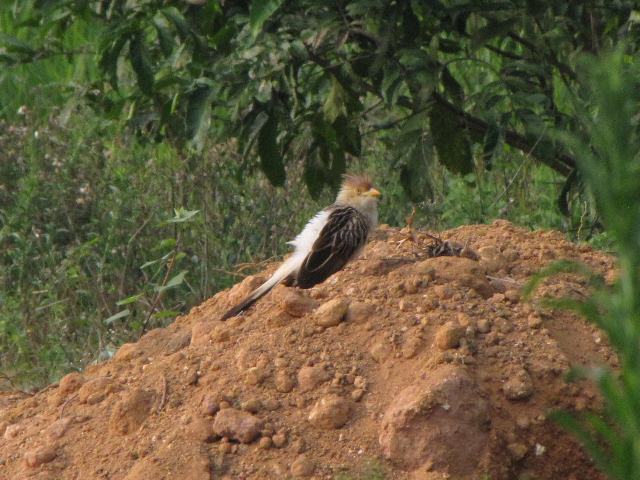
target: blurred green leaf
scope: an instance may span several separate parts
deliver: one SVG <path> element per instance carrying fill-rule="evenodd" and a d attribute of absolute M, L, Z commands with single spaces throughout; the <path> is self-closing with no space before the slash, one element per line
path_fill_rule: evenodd
<path fill-rule="evenodd" d="M 252 35 L 255 37 L 260 33 L 264 24 L 282 4 L 284 0 L 252 0 L 250 8 L 250 17 L 249 21 Z"/>
<path fill-rule="evenodd" d="M 130 315 L 130 313 L 131 313 L 129 309 L 125 309 L 109 317 L 103 321 L 104 323 L 108 325 L 113 323 L 117 320 L 121 319 Z"/>

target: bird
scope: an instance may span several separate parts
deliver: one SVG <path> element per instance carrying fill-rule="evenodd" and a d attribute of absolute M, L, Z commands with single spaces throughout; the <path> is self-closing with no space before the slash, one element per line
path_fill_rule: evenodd
<path fill-rule="evenodd" d="M 226 320 L 242 313 L 279 283 L 304 289 L 308 289 L 322 282 L 341 269 L 348 263 L 360 255 L 373 231 L 377 228 L 378 218 L 377 204 L 381 194 L 373 185 L 370 177 L 365 175 L 345 174 L 335 202 L 312 217 L 295 239 L 287 243 L 294 247 L 294 251 L 272 275 L 269 279 L 253 291 L 242 301 L 230 309 L 220 319 Z"/>

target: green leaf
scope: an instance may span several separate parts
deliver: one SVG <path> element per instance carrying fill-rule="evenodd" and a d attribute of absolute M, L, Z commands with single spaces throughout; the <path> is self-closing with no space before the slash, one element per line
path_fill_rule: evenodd
<path fill-rule="evenodd" d="M 242 144 L 244 144 L 242 150 L 242 156 L 245 157 L 253 145 L 259 134 L 262 129 L 269 119 L 269 115 L 265 111 L 260 111 L 255 117 L 249 128 L 244 129 L 243 133 L 241 136 Z"/>
<path fill-rule="evenodd" d="M 184 40 L 191 36 L 191 29 L 188 22 L 182 14 L 177 8 L 173 7 L 169 7 L 162 10 L 162 14 L 173 24 L 177 31 L 180 37 Z"/>
<path fill-rule="evenodd" d="M 514 26 L 517 20 L 516 18 L 510 18 L 502 21 L 492 22 L 476 31 L 473 35 L 473 40 L 471 44 L 475 50 L 483 45 L 489 40 L 496 37 L 506 35 Z"/>
<path fill-rule="evenodd" d="M 158 35 L 158 40 L 161 48 L 164 55 L 168 57 L 172 52 L 174 48 L 175 44 L 174 36 L 169 29 L 167 23 L 166 19 L 158 16 L 153 18 L 153 23 Z"/>
<path fill-rule="evenodd" d="M 286 174 L 284 168 L 283 159 L 277 144 L 278 124 L 276 117 L 272 113 L 260 130 L 258 137 L 258 152 L 261 163 L 261 168 L 272 184 L 276 186 L 283 186 Z"/>
<path fill-rule="evenodd" d="M 346 94 L 340 82 L 333 76 L 331 76 L 331 88 L 323 106 L 323 112 L 328 122 L 332 123 L 341 115 L 346 116 L 347 112 L 346 111 L 345 98 Z"/>
<path fill-rule="evenodd" d="M 32 56 L 35 55 L 36 51 L 31 45 L 17 38 L 0 32 L 0 45 L 4 46 L 5 50 L 8 52 L 20 53 L 20 54 Z"/>
<path fill-rule="evenodd" d="M 138 31 L 133 37 L 130 43 L 129 51 L 130 55 L 130 61 L 133 69 L 136 75 L 137 81 L 140 88 L 145 94 L 150 96 L 153 94 L 154 82 L 154 76 L 146 45 L 145 44 L 143 36 L 143 32 Z"/>
<path fill-rule="evenodd" d="M 174 217 L 168 220 L 167 219 L 167 223 L 181 223 L 189 221 L 193 219 L 201 210 L 190 210 L 192 211 L 187 210 L 183 207 L 178 207 L 180 208 L 174 209 Z"/>
<path fill-rule="evenodd" d="M 111 316 L 104 320 L 104 323 L 108 325 L 109 324 L 111 324 L 117 320 L 123 318 L 127 316 L 131 313 L 129 309 L 125 309 Z"/>
<path fill-rule="evenodd" d="M 143 293 L 139 293 L 128 297 L 117 302 L 116 305 L 118 306 L 122 306 L 134 303 L 143 296 Z"/>
<path fill-rule="evenodd" d="M 249 21 L 251 32 L 254 38 L 260 33 L 264 24 L 271 16 L 282 4 L 284 0 L 252 0 L 250 8 L 250 16 Z"/>
<path fill-rule="evenodd" d="M 452 112 L 438 103 L 435 103 L 429 112 L 430 129 L 439 160 L 451 172 L 463 175 L 473 172 L 473 162 L 471 152 L 470 144 L 467 133 Z"/>
<path fill-rule="evenodd" d="M 180 285 L 184 282 L 185 277 L 188 272 L 187 270 L 184 270 L 179 273 L 173 277 L 164 285 L 156 286 L 155 290 L 159 293 L 166 291 L 166 290 L 174 288 Z"/>
<path fill-rule="evenodd" d="M 199 150 L 203 147 L 204 139 L 204 135 L 208 129 L 210 122 L 211 105 L 213 89 L 207 85 L 202 85 L 197 87 L 189 94 L 188 99 L 186 117 L 186 128 L 187 138 L 193 141 Z"/>

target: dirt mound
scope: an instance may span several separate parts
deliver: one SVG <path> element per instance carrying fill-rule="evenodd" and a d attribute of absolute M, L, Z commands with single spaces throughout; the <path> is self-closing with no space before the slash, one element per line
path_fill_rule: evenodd
<path fill-rule="evenodd" d="M 579 410 L 598 407 L 599 399 L 591 386 L 565 383 L 564 375 L 573 364 L 617 363 L 599 331 L 571 314 L 544 310 L 536 301 L 524 302 L 518 289 L 532 273 L 556 258 L 577 259 L 612 277 L 613 258 L 567 242 L 558 232 L 528 232 L 501 220 L 491 225 L 463 227 L 442 233 L 442 238 L 459 243 L 462 257 L 427 257 L 432 237 L 381 227 L 362 258 L 308 292 L 279 286 L 242 317 L 223 323 L 217 318 L 263 279 L 251 276 L 229 291 L 219 293 L 167 327 L 149 332 L 137 343 L 123 345 L 112 360 L 72 374 L 29 399 L 17 393 L 0 396 L 0 479 L 75 479 L 150 479 L 357 478 L 360 471 L 373 465 L 389 479 L 533 479 L 600 479 L 599 475 L 577 444 L 545 417 L 556 408 Z M 566 276 L 547 281 L 538 294 L 583 295 L 586 289 L 579 279 Z"/>

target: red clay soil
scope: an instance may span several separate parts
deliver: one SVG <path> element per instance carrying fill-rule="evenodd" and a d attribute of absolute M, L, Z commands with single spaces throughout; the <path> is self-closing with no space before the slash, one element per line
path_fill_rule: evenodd
<path fill-rule="evenodd" d="M 571 479 L 576 480 L 603 479 L 576 442 L 546 418 L 549 412 L 559 409 L 582 411 L 600 405 L 594 388 L 585 384 L 568 384 L 564 378 L 571 365 L 616 365 L 616 359 L 599 330 L 570 313 L 546 310 L 538 303 L 542 295 L 584 295 L 588 291 L 579 278 L 564 275 L 546 281 L 532 301 L 522 300 L 518 289 L 540 268 L 558 258 L 581 260 L 612 279 L 614 258 L 584 246 L 575 246 L 557 232 L 531 232 L 498 220 L 491 225 L 467 226 L 441 233 L 441 237 L 466 247 L 460 256 L 428 257 L 428 248 L 434 241 L 426 234 L 381 227 L 362 257 L 318 287 L 305 291 L 279 286 L 243 315 L 222 323 L 218 317 L 268 275 L 249 277 L 229 291 L 220 292 L 166 328 L 150 331 L 137 343 L 123 345 L 112 360 L 69 375 L 30 398 L 18 393 L 0 395 L 0 479 L 77 480 L 355 478 L 372 465 L 388 479 Z"/>

